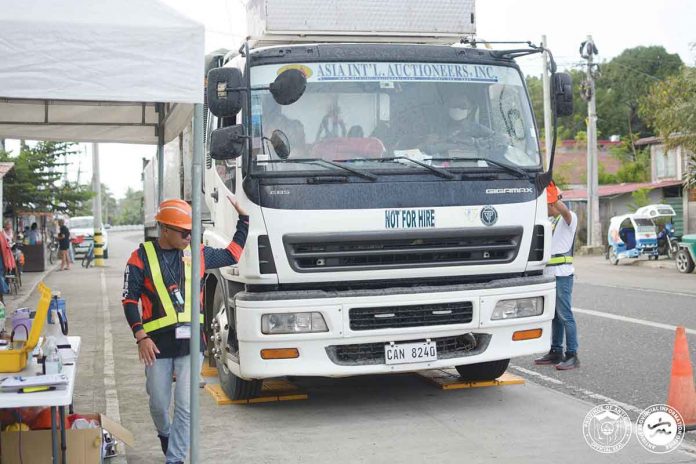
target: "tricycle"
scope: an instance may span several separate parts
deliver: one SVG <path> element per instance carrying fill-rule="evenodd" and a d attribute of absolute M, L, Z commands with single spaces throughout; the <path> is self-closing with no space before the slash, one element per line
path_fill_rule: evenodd
<path fill-rule="evenodd" d="M 632 258 L 633 259 L 643 256 L 658 259 L 657 234 L 655 225 L 649 217 L 634 214 L 626 214 L 611 218 L 607 236 L 608 246 L 606 256 L 612 264 L 617 265 L 620 259 Z"/>
<path fill-rule="evenodd" d="M 676 234 L 675 226 L 673 222 L 673 217 L 677 215 L 674 210 L 670 205 L 662 204 L 655 204 L 638 208 L 635 213 L 637 216 L 648 217 L 652 220 L 656 227 L 657 233 L 658 256 L 653 256 L 656 260 L 661 256 L 666 256 L 670 259 L 674 259 L 678 250 L 678 241 Z"/>

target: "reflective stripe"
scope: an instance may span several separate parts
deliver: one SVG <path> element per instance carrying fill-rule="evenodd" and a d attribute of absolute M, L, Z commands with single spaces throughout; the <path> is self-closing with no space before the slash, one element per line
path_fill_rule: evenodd
<path fill-rule="evenodd" d="M 548 263 L 549 266 L 552 266 L 566 264 L 572 264 L 573 262 L 573 256 L 558 255 L 560 256 L 555 256 L 551 257 Z"/>
<path fill-rule="evenodd" d="M 153 242 L 145 242 L 143 245 L 157 295 L 165 311 L 165 316 L 159 318 L 142 324 L 144 329 L 147 333 L 169 326 L 175 325 L 179 322 L 191 322 L 191 260 L 185 260 L 184 266 L 185 282 L 185 292 L 184 313 L 177 314 L 163 279 L 159 262 Z M 190 256 L 190 246 L 183 251 Z M 201 323 L 203 323 L 203 316 L 201 313 L 200 318 Z"/>
<path fill-rule="evenodd" d="M 574 235 L 572 244 L 570 250 L 564 253 L 556 254 L 552 256 L 546 266 L 556 266 L 566 264 L 573 264 L 574 247 L 575 243 L 576 235 Z M 556 228 L 562 219 L 562 215 L 558 215 L 552 219 L 552 231 L 555 233 Z"/>

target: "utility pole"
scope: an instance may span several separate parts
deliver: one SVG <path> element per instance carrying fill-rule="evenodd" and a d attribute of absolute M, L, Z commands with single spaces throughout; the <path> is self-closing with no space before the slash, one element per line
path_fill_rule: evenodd
<path fill-rule="evenodd" d="M 593 62 L 593 58 L 598 52 L 590 34 L 580 47 L 580 56 L 588 61 L 586 69 L 587 79 L 583 86 L 583 96 L 588 102 L 587 141 L 587 248 L 601 247 L 602 243 L 601 232 L 601 225 L 599 215 L 598 176 L 597 135 L 596 124 L 597 119 L 596 108 L 596 97 L 594 75 L 597 65 Z"/>
<path fill-rule="evenodd" d="M 94 244 L 94 263 L 95 267 L 104 267 L 103 257 L 103 253 L 102 218 L 100 170 L 98 143 L 94 143 L 92 147 L 93 179 L 93 190 L 95 194 L 93 202 L 94 234 L 93 238 Z"/>
<path fill-rule="evenodd" d="M 542 55 L 543 59 L 543 71 L 542 75 L 543 93 L 544 128 L 545 148 L 544 164 L 545 170 L 548 170 L 552 146 L 552 122 L 551 103 L 550 82 L 549 67 L 548 52 L 544 51 Z M 542 46 L 547 50 L 547 44 L 546 35 L 542 35 Z"/>

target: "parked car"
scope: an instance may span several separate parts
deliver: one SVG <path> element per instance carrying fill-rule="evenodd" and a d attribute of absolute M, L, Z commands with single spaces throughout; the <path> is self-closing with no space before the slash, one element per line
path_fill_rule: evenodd
<path fill-rule="evenodd" d="M 94 228 L 94 220 L 93 216 L 80 216 L 78 217 L 74 217 L 69 220 L 68 226 L 70 230 L 71 238 L 73 244 L 73 248 L 76 255 L 82 255 L 86 253 L 93 242 Z M 108 235 L 105 227 L 102 223 L 103 251 L 103 257 L 108 259 Z"/>
<path fill-rule="evenodd" d="M 676 265 L 679 272 L 684 273 L 689 273 L 693 272 L 696 265 L 696 234 L 692 234 L 688 235 L 684 235 L 679 243 L 679 250 L 676 257 Z"/>

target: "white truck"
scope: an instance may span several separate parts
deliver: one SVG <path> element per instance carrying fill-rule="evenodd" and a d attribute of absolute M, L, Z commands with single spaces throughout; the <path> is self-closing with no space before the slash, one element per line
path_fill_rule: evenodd
<path fill-rule="evenodd" d="M 404 372 L 455 366 L 464 379 L 492 380 L 504 373 L 511 358 L 549 350 L 556 282 L 542 273 L 550 254 L 551 229 L 547 217 L 545 189 L 551 172 L 543 172 L 537 128 L 523 77 L 513 58 L 541 51 L 533 46 L 500 51 L 460 45 L 460 39 L 475 32 L 474 0 L 385 0 L 255 0 L 248 2 L 250 39 L 239 52 L 219 56 L 208 74 L 207 161 L 203 190 L 212 218 L 204 227 L 204 244 L 224 248 L 233 235 L 238 216 L 225 197 L 233 193 L 250 213 L 249 235 L 239 265 L 208 274 L 205 287 L 206 330 L 223 389 L 231 399 L 248 398 L 258 393 L 262 379 L 280 376 L 345 376 Z M 553 75 L 556 113 L 569 114 L 569 77 L 559 73 Z"/>
<path fill-rule="evenodd" d="M 178 198 L 191 202 L 191 170 L 193 149 L 192 132 L 192 125 L 189 124 L 175 139 L 163 146 L 163 199 Z M 144 240 L 152 240 L 158 237 L 158 228 L 155 219 L 159 202 L 157 193 L 159 172 L 158 167 L 158 158 L 143 159 L 143 169 L 142 174 L 143 186 Z M 207 206 L 203 211 L 203 217 L 207 217 Z"/>

